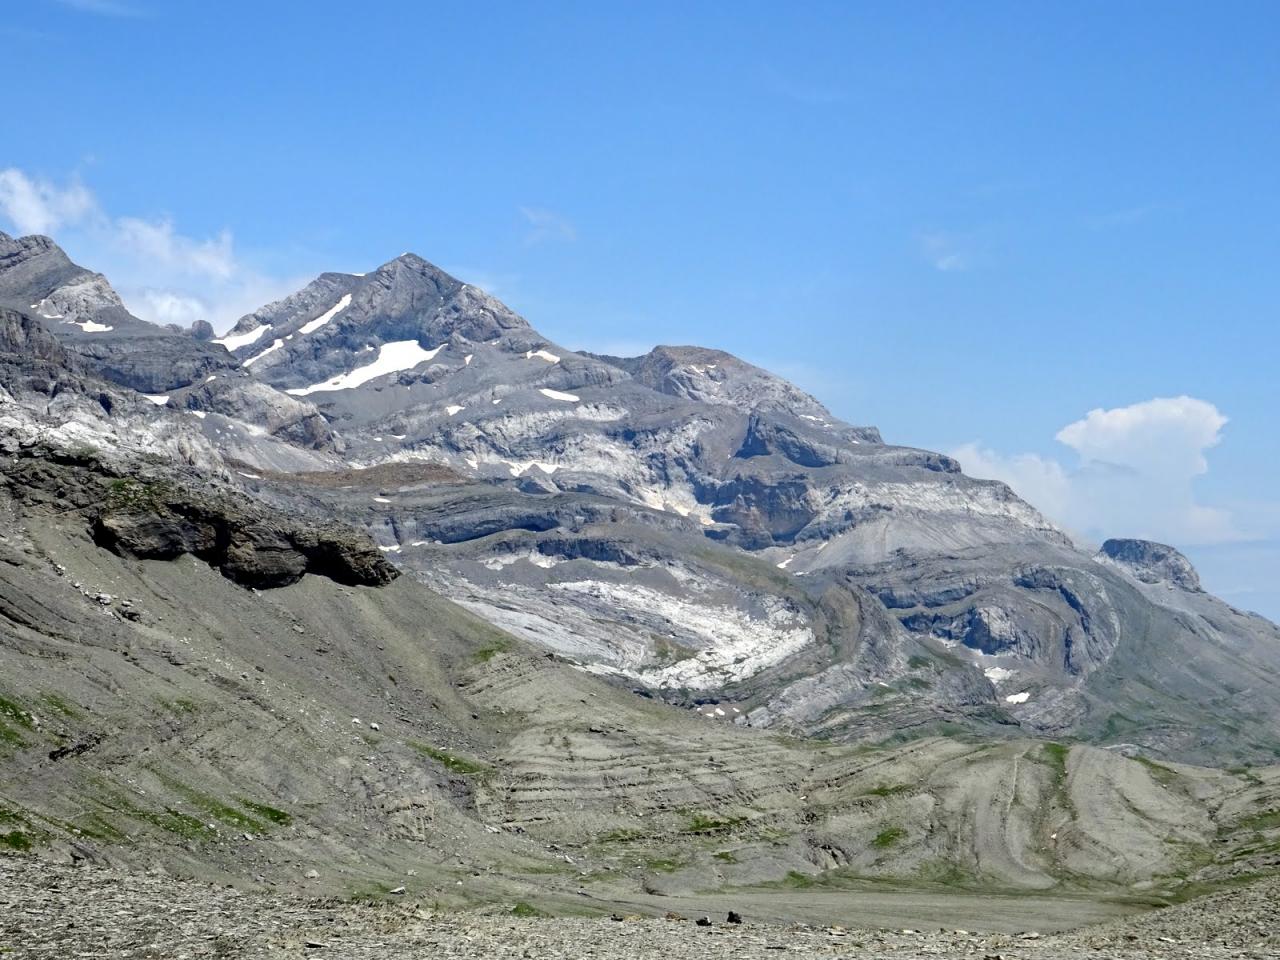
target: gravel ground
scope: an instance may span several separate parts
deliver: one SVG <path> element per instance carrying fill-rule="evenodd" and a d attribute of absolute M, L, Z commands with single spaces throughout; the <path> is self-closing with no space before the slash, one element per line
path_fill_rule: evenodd
<path fill-rule="evenodd" d="M 1156 912 L 1058 936 L 969 934 L 963 931 L 877 931 L 792 925 L 730 924 L 717 915 L 710 926 L 698 926 L 694 920 L 531 918 L 476 913 L 435 915 L 412 903 L 360 904 L 252 894 L 154 875 L 127 874 L 101 868 L 59 866 L 25 857 L 0 857 L 0 953 L 7 957 L 58 958 L 160 958 L 339 957 L 347 960 L 417 958 L 565 958 L 697 960 L 772 958 L 780 955 L 1057 960 L 1082 956 L 1138 958 L 1280 957 L 1280 881 L 1272 880 Z"/>

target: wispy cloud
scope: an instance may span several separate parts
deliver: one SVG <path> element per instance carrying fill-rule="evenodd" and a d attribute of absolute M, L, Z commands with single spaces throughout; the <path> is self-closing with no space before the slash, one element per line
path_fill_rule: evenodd
<path fill-rule="evenodd" d="M 92 193 L 75 178 L 62 187 L 47 180 L 29 177 L 15 168 L 0 170 L 0 209 L 20 233 L 48 234 L 68 224 L 82 221 L 96 214 L 97 205 Z"/>
<path fill-rule="evenodd" d="M 968 242 L 958 235 L 937 231 L 930 231 L 919 236 L 919 246 L 924 258 L 939 272 L 957 272 L 969 269 L 972 264 L 972 255 L 968 250 Z"/>
<path fill-rule="evenodd" d="M 559 213 L 545 208 L 522 206 L 518 210 L 528 226 L 524 239 L 525 245 L 533 245 L 550 240 L 573 241 L 577 239 L 577 233 L 573 224 Z"/>
<path fill-rule="evenodd" d="M 1154 399 L 1119 408 L 1094 410 L 1058 431 L 1055 439 L 1078 455 L 1074 464 L 1030 453 L 1005 455 L 973 442 L 951 452 L 969 475 L 1006 482 L 1021 496 L 1080 538 L 1097 540 L 1112 536 L 1133 536 L 1187 545 L 1239 542 L 1259 535 L 1259 531 L 1243 528 L 1233 511 L 1199 502 L 1192 483 L 1209 469 L 1207 453 L 1221 441 L 1221 430 L 1229 420 L 1210 402 L 1186 396 Z"/>
<path fill-rule="evenodd" d="M 242 261 L 235 252 L 233 233 L 225 229 L 209 237 L 191 237 L 181 232 L 172 219 L 108 215 L 91 189 L 74 177 L 62 184 L 12 168 L 0 170 L 0 218 L 18 234 L 38 233 L 51 235 L 87 267 L 105 273 L 133 313 L 152 322 L 188 325 L 198 319 L 208 320 L 221 332 L 239 317 L 296 289 L 310 278 L 269 276 Z"/>
<path fill-rule="evenodd" d="M 143 15 L 143 11 L 134 6 L 114 0 L 56 0 L 60 5 L 83 12 L 103 16 L 125 18 L 139 17 Z"/>

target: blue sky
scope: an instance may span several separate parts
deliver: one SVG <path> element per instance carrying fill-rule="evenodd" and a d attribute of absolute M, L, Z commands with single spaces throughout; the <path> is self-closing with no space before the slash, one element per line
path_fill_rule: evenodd
<path fill-rule="evenodd" d="M 44 226 L 85 264 L 108 272 L 136 311 L 153 318 L 228 320 L 324 269 L 364 270 L 409 249 L 498 294 L 548 335 L 570 347 L 640 351 L 659 341 L 718 345 L 794 378 L 850 422 L 878 424 L 889 440 L 958 453 L 971 471 L 1004 479 L 1084 539 L 1137 533 L 1185 546 L 1211 586 L 1236 604 L 1280 617 L 1280 454 L 1277 305 L 1280 300 L 1280 8 L 1271 3 L 693 3 L 663 4 L 177 3 L 154 0 L 35 0 L 7 6 L 0 28 L 11 84 L 0 134 L 0 227 Z"/>

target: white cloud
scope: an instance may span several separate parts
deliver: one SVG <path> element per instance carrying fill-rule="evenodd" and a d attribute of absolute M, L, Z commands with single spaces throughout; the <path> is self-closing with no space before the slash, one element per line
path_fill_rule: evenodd
<path fill-rule="evenodd" d="M 221 280 L 230 278 L 237 269 L 232 248 L 233 244 L 231 233 L 224 229 L 214 239 L 196 240 L 177 234 L 171 220 L 149 221 L 123 216 L 115 222 L 115 231 L 120 244 L 137 256 L 185 273 L 202 274 Z"/>
<path fill-rule="evenodd" d="M 48 234 L 69 223 L 81 222 L 97 214 L 97 205 L 92 193 L 77 180 L 73 180 L 63 188 L 45 179 L 32 179 L 15 168 L 0 170 L 0 211 L 22 234 Z"/>
<path fill-rule="evenodd" d="M 148 219 L 131 216 L 109 217 L 90 189 L 74 178 L 63 186 L 10 167 L 0 171 L 0 219 L 7 220 L 17 234 L 40 233 L 53 235 L 73 259 L 88 268 L 105 274 L 131 311 L 142 318 L 159 324 L 174 323 L 187 327 L 197 319 L 207 320 L 221 333 L 241 316 L 302 286 L 310 278 L 266 276 L 242 261 L 235 253 L 233 234 L 225 229 L 205 239 L 181 234 L 170 217 Z"/>
<path fill-rule="evenodd" d="M 536 207 L 520 206 L 519 211 L 530 228 L 524 237 L 526 245 L 533 245 L 548 240 L 557 239 L 567 241 L 577 240 L 576 228 L 565 218 L 554 211 Z"/>
<path fill-rule="evenodd" d="M 1227 419 L 1212 403 L 1185 396 L 1155 399 L 1111 410 L 1096 409 L 1060 430 L 1055 438 L 1078 454 L 1074 465 L 1034 454 L 1003 455 L 973 442 L 951 452 L 969 475 L 1004 481 L 1025 499 L 1079 538 L 1098 540 L 1114 536 L 1134 536 L 1185 545 L 1233 542 L 1246 537 L 1229 510 L 1197 502 L 1192 482 L 1209 469 L 1205 453 L 1219 443 Z"/>

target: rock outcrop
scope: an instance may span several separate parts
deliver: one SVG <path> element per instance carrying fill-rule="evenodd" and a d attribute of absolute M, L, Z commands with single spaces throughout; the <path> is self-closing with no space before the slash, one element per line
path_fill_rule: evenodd
<path fill-rule="evenodd" d="M 1202 592 L 1199 577 L 1193 566 L 1185 556 L 1173 547 L 1152 541 L 1136 539 L 1109 539 L 1103 543 L 1098 556 L 1124 570 L 1142 582 L 1150 584 L 1168 583 L 1186 591 Z"/>

